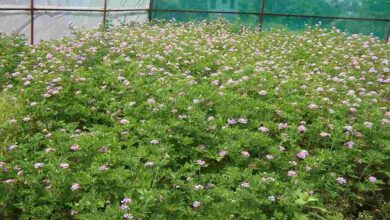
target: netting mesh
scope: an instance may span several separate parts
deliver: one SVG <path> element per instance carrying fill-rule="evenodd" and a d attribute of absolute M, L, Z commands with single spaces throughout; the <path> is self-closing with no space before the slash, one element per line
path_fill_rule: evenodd
<path fill-rule="evenodd" d="M 312 26 L 321 23 L 322 27 L 327 28 L 336 27 L 346 32 L 353 33 L 373 34 L 383 39 L 387 36 L 390 22 L 390 0 L 282 0 L 267 0 L 264 5 L 264 20 L 263 27 L 266 29 L 280 27 L 287 27 L 293 30 L 301 30 L 310 25 Z M 259 24 L 259 18 L 262 6 L 263 0 L 195 0 L 191 1 L 185 0 L 154 0 L 153 9 L 153 18 L 160 19 L 175 19 L 179 21 L 200 20 L 210 20 L 219 17 L 223 17 L 229 20 L 234 20 L 246 25 L 255 26 Z M 230 12 L 253 13 L 255 15 L 241 14 L 225 14 L 198 12 L 193 11 Z M 352 20 L 355 18 L 362 18 L 362 20 Z M 180 12 L 174 10 L 185 10 Z"/>
<path fill-rule="evenodd" d="M 148 18 L 183 21 L 199 20 L 212 20 L 222 17 L 229 21 L 255 28 L 259 27 L 261 21 L 260 17 L 264 16 L 262 28 L 265 29 L 286 27 L 292 30 L 304 30 L 308 25 L 312 26 L 321 23 L 321 27 L 328 28 L 335 27 L 350 33 L 372 34 L 383 39 L 387 39 L 390 31 L 390 0 L 151 0 L 107 0 L 107 7 L 103 7 L 105 0 L 34 0 L 34 26 L 31 25 L 31 0 L 0 0 L 0 32 L 10 33 L 15 32 L 21 33 L 31 38 L 31 29 L 34 29 L 34 43 L 38 42 L 43 39 L 51 39 L 60 37 L 69 33 L 69 24 L 81 28 L 96 28 L 103 20 L 103 9 L 106 10 L 106 18 L 116 25 L 123 21 L 147 22 Z M 79 9 L 93 11 L 78 11 Z M 59 9 L 66 9 L 69 11 L 63 11 Z"/>

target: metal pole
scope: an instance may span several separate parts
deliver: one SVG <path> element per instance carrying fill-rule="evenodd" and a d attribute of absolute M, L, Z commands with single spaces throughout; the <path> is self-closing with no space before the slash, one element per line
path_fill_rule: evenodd
<path fill-rule="evenodd" d="M 30 29 L 30 38 L 31 42 L 30 42 L 32 46 L 34 43 L 34 0 L 31 0 L 30 5 L 31 22 Z"/>
<path fill-rule="evenodd" d="M 387 38 L 386 36 L 385 42 L 389 44 L 390 42 L 390 22 L 387 24 L 389 24 L 388 27 Z"/>
<path fill-rule="evenodd" d="M 149 4 L 148 15 L 148 21 L 151 22 L 152 20 L 153 5 L 154 1 L 152 0 L 150 0 Z"/>
<path fill-rule="evenodd" d="M 104 0 L 104 7 L 103 11 L 104 9 L 103 14 L 103 27 L 104 29 L 106 25 L 106 21 L 107 9 L 107 0 Z"/>
<path fill-rule="evenodd" d="M 264 12 L 266 1 L 267 0 L 262 0 L 262 4 L 260 16 L 260 19 L 259 32 L 261 32 L 263 27 L 264 16 Z"/>

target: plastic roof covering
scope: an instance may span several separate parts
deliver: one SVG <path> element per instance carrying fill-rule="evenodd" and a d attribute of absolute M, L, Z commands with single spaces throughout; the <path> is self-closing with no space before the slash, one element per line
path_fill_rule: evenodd
<path fill-rule="evenodd" d="M 34 12 L 34 43 L 37 43 L 41 40 L 46 40 L 59 38 L 70 34 L 70 26 L 77 28 L 96 28 L 103 22 L 103 12 L 88 12 L 66 11 L 51 11 L 39 10 Z M 127 12 L 107 12 L 107 18 L 115 25 L 119 24 L 122 20 L 128 21 L 145 22 L 148 18 L 148 14 L 147 10 L 149 6 L 149 0 L 108 0 L 107 9 L 145 9 L 145 11 Z M 23 34 L 30 40 L 31 24 L 31 15 L 29 10 L 16 10 L 12 11 L 0 11 L 0 31 L 9 34 L 15 32 Z M 93 9 L 104 10 L 104 0 L 34 0 L 34 7 L 40 9 L 51 9 L 55 8 L 76 9 Z M 25 8 L 29 9 L 31 0 L 0 0 L 0 8 Z"/>

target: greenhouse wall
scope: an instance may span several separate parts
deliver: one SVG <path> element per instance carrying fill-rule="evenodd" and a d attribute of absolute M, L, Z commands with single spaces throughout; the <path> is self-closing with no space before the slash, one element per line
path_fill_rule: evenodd
<path fill-rule="evenodd" d="M 9 34 L 15 32 L 24 34 L 29 39 L 31 43 L 37 43 L 41 40 L 56 39 L 70 34 L 72 28 L 85 28 L 89 29 L 96 28 L 105 21 L 111 20 L 114 25 L 118 24 L 123 20 L 141 22 L 147 21 L 150 1 L 148 0 L 70 0 L 0 0 L 0 31 Z"/>
<path fill-rule="evenodd" d="M 0 32 L 10 33 L 15 32 L 25 34 L 33 44 L 43 40 L 56 38 L 70 34 L 69 25 L 81 28 L 95 28 L 109 19 L 114 25 L 119 24 L 121 20 L 141 22 L 145 22 L 150 19 L 160 19 L 181 21 L 202 20 L 212 20 L 222 17 L 232 22 L 246 25 L 253 28 L 261 27 L 262 31 L 272 28 L 286 27 L 292 30 L 304 30 L 308 25 L 312 26 L 320 24 L 324 28 L 336 27 L 351 34 L 360 33 L 375 36 L 388 41 L 390 30 L 390 0 L 384 0 L 190 0 L 72 0 L 0 0 Z"/>

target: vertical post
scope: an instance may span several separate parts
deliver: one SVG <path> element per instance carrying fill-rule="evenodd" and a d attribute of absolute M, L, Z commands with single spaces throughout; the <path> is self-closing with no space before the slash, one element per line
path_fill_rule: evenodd
<path fill-rule="evenodd" d="M 263 27 L 264 16 L 264 12 L 266 1 L 267 0 L 262 0 L 262 4 L 261 9 L 260 17 L 259 32 L 261 32 Z"/>
<path fill-rule="evenodd" d="M 34 43 L 34 0 L 31 0 L 30 5 L 30 13 L 31 17 L 30 32 L 30 38 L 31 42 L 30 42 L 32 46 Z"/>
<path fill-rule="evenodd" d="M 107 0 L 104 0 L 104 4 L 103 15 L 103 28 L 107 27 L 106 26 L 106 22 L 107 10 Z"/>
<path fill-rule="evenodd" d="M 388 24 L 388 29 L 387 36 L 385 40 L 385 43 L 389 44 L 390 42 L 390 22 L 388 22 L 389 26 Z"/>
<path fill-rule="evenodd" d="M 154 1 L 152 0 L 150 0 L 149 4 L 148 15 L 148 21 L 151 22 L 152 20 L 153 5 Z"/>

